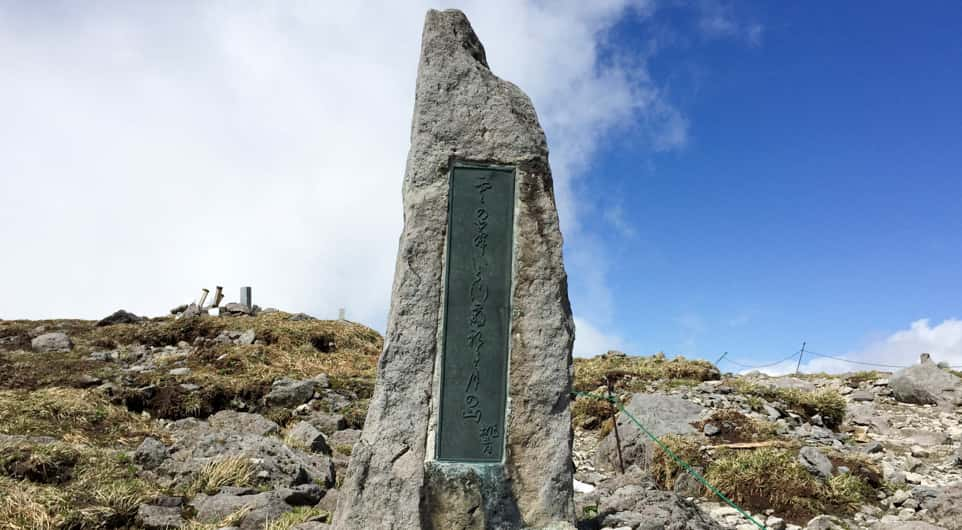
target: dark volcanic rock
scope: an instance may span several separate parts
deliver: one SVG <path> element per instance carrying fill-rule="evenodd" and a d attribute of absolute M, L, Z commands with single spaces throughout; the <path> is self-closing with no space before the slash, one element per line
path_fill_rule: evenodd
<path fill-rule="evenodd" d="M 127 324 L 140 322 L 144 319 L 123 309 L 121 309 L 95 323 L 99 327 L 119 324 Z"/>

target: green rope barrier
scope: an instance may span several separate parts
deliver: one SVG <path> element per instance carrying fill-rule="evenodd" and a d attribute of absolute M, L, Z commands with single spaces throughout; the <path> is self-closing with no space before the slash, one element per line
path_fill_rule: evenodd
<path fill-rule="evenodd" d="M 633 415 L 626 410 L 622 402 L 615 396 L 610 397 L 586 392 L 574 391 L 575 395 L 608 401 L 616 405 L 620 412 L 624 413 L 636 426 L 654 442 L 680 466 L 693 477 L 706 487 L 722 500 L 737 511 L 748 520 L 762 530 L 768 530 L 766 526 L 758 521 L 706 480 L 704 477 L 678 456 L 665 444 L 640 423 Z"/>

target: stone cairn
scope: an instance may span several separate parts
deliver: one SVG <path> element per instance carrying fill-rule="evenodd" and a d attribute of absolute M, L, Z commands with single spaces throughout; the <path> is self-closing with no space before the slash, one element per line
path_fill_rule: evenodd
<path fill-rule="evenodd" d="M 403 187 L 404 225 L 399 247 L 388 326 L 376 384 L 361 440 L 354 448 L 335 514 L 335 530 L 573 529 L 575 517 L 572 486 L 572 435 L 569 410 L 574 330 L 562 257 L 562 244 L 545 136 L 529 98 L 516 86 L 492 74 L 483 47 L 464 14 L 455 10 L 427 12 L 422 38 L 410 148 Z"/>

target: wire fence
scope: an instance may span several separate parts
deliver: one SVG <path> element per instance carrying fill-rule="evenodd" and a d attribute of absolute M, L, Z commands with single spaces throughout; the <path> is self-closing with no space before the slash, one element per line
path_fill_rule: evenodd
<path fill-rule="evenodd" d="M 874 362 L 865 360 L 848 358 L 842 355 L 834 354 L 836 355 L 821 353 L 804 347 L 787 356 L 776 361 L 760 364 L 749 363 L 743 360 L 731 357 L 726 352 L 714 363 L 718 366 L 725 362 L 742 369 L 755 370 L 774 367 L 792 361 L 796 361 L 796 367 L 801 368 L 802 363 L 807 356 L 832 360 L 857 366 L 862 366 L 874 368 L 897 369 L 909 368 L 914 365 L 908 364 L 897 364 Z M 954 369 L 962 369 L 962 365 L 950 365 L 949 368 Z"/>

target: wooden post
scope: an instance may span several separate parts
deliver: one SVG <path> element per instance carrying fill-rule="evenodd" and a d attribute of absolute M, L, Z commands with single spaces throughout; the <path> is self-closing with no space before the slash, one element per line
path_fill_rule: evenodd
<path fill-rule="evenodd" d="M 609 402 L 612 412 L 613 429 L 615 437 L 620 473 L 623 474 L 625 472 L 621 446 L 619 430 L 618 432 L 617 417 L 618 409 L 613 401 L 614 389 L 612 376 L 606 375 L 605 378 L 608 394 Z"/>
<path fill-rule="evenodd" d="M 804 353 L 806 342 L 803 341 L 802 347 L 800 351 L 796 369 L 795 376 L 799 375 L 800 371 L 800 367 Z"/>

